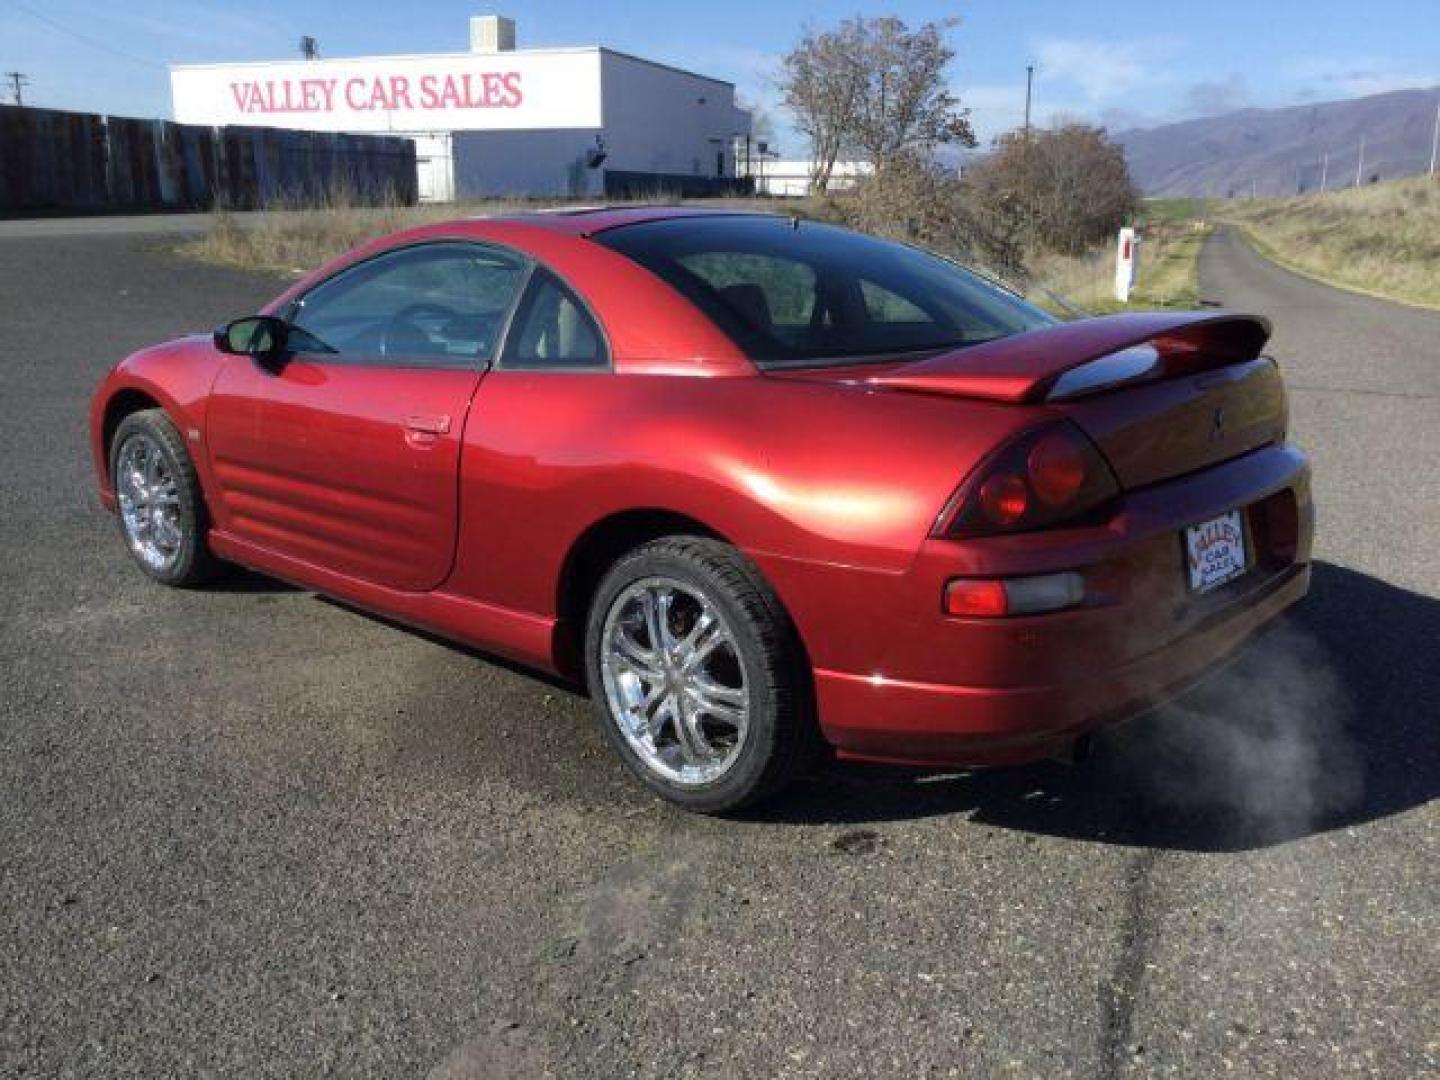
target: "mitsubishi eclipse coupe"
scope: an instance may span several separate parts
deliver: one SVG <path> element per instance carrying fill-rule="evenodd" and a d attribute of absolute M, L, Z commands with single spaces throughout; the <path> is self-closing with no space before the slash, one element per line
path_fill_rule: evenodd
<path fill-rule="evenodd" d="M 1067 755 L 1096 728 L 1143 711 L 1198 678 L 1308 590 L 1312 517 L 1307 459 L 1287 441 L 1287 403 L 1261 318 L 1220 312 L 1127 314 L 1062 323 L 958 265 L 909 247 L 794 218 L 724 211 L 648 207 L 527 214 L 426 227 L 392 235 L 334 261 L 249 318 L 130 355 L 106 376 L 91 406 L 92 449 L 103 498 L 141 569 L 165 585 L 198 586 L 227 561 L 587 685 L 606 737 L 632 773 L 661 796 L 696 811 L 725 812 L 775 792 L 822 746 L 845 758 L 919 765 L 996 765 Z"/>

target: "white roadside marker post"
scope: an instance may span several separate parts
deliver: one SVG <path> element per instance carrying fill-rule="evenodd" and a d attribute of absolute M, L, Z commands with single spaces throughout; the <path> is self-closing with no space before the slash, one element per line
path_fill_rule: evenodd
<path fill-rule="evenodd" d="M 1116 300 L 1127 304 L 1138 277 L 1141 238 L 1133 226 L 1119 229 L 1114 287 Z"/>

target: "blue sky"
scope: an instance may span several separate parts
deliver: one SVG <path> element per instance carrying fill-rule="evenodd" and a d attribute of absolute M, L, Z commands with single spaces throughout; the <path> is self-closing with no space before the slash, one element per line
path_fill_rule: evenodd
<path fill-rule="evenodd" d="M 1196 116 L 1248 105 L 1268 106 L 1347 97 L 1402 87 L 1440 85 L 1440 0 L 1229 0 L 1170 3 L 1154 0 L 981 0 L 971 3 L 787 3 L 780 0 L 726 0 L 704 4 L 671 0 L 507 0 L 497 8 L 466 0 L 226 0 L 0 0 L 0 70 L 28 73 L 27 103 L 140 116 L 168 116 L 170 109 L 166 63 L 272 59 L 293 56 L 301 34 L 315 35 L 325 56 L 465 50 L 468 16 L 497 10 L 516 19 L 521 46 L 601 44 L 730 79 L 747 99 L 772 111 L 782 151 L 804 152 L 776 106 L 775 68 L 807 24 L 826 25 L 855 14 L 897 14 L 912 23 L 958 15 L 963 22 L 948 35 L 958 54 L 950 72 L 954 89 L 969 107 L 982 140 L 1021 122 L 1025 63 L 1037 64 L 1035 114 L 1042 123 L 1060 114 L 1108 123 L 1113 128 Z"/>

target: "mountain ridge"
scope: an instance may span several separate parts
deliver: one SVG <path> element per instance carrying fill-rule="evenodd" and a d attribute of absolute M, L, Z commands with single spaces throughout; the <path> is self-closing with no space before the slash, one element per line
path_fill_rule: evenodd
<path fill-rule="evenodd" d="M 1121 132 L 1113 136 L 1123 148 L 1135 181 L 1145 195 L 1229 197 L 1248 195 L 1277 196 L 1354 185 L 1363 137 L 1364 153 L 1361 181 L 1367 183 L 1420 174 L 1428 170 L 1440 86 L 1421 89 L 1406 89 L 1362 97 L 1273 108 L 1247 108 L 1223 114 Z"/>

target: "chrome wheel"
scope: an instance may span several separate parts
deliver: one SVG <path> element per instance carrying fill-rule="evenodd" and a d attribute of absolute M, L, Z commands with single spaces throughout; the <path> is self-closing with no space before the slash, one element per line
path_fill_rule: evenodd
<path fill-rule="evenodd" d="M 115 483 L 123 530 L 133 552 L 151 570 L 165 572 L 173 568 L 181 556 L 185 536 L 177 480 L 158 441 L 148 434 L 138 432 L 126 438 L 116 458 Z"/>
<path fill-rule="evenodd" d="M 650 771 L 673 783 L 688 786 L 710 784 L 726 774 L 740 755 L 748 733 L 750 704 L 744 669 L 733 632 L 716 606 L 694 587 L 670 578 L 650 577 L 631 584 L 617 596 L 607 612 L 600 640 L 600 667 L 609 714 L 630 747 Z"/>

